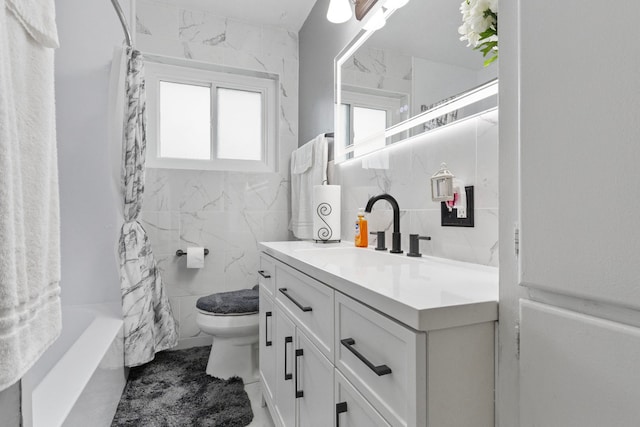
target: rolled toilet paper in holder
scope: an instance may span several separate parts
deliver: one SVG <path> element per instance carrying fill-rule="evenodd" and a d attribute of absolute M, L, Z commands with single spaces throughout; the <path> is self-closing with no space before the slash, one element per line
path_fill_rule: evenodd
<path fill-rule="evenodd" d="M 330 243 L 336 243 L 341 241 L 341 189 L 339 185 L 316 185 L 313 189 L 313 238 L 315 242 Z"/>
<path fill-rule="evenodd" d="M 200 247 L 188 247 L 186 252 L 180 249 L 176 251 L 176 256 L 181 256 L 186 255 L 187 259 L 186 268 L 192 268 L 198 269 L 204 267 L 204 257 L 210 253 L 208 249 Z"/>

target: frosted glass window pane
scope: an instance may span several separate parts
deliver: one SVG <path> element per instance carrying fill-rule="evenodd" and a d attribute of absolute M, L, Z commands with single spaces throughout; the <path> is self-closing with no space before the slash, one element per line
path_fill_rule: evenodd
<path fill-rule="evenodd" d="M 218 104 L 217 157 L 223 159 L 258 160 L 262 160 L 263 127 L 262 122 L 262 93 L 220 88 L 217 91 Z"/>
<path fill-rule="evenodd" d="M 211 156 L 211 104 L 210 100 L 211 92 L 210 87 L 160 81 L 160 157 L 169 158 L 196 159 L 204 159 L 209 160 Z"/>
<path fill-rule="evenodd" d="M 355 147 L 354 154 L 357 156 L 365 154 L 385 146 L 385 139 L 384 132 L 386 128 L 386 111 L 384 110 L 360 107 L 354 107 L 353 112 L 353 120 L 354 142 Z"/>

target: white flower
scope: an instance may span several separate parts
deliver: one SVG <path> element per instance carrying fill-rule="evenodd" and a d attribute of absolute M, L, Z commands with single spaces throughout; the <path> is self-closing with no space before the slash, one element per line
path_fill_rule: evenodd
<path fill-rule="evenodd" d="M 480 35 L 490 28 L 494 28 L 497 23 L 493 15 L 489 14 L 484 15 L 486 11 L 490 11 L 497 15 L 498 9 L 498 0 L 463 0 L 460 9 L 462 14 L 463 22 L 457 31 L 461 34 L 460 41 L 468 40 L 467 46 L 472 47 L 477 47 L 480 43 Z M 487 41 L 497 41 L 497 36 L 491 36 L 491 38 L 483 40 L 483 43 Z"/>

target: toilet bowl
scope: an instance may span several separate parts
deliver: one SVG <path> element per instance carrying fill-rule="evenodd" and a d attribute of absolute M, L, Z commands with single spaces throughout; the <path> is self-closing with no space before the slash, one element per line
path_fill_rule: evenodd
<path fill-rule="evenodd" d="M 206 374 L 219 378 L 225 379 L 235 376 L 241 377 L 246 384 L 258 381 L 258 329 L 259 313 L 220 314 L 208 312 L 197 308 L 196 322 L 201 331 L 213 337 L 213 343 L 206 370 Z"/>

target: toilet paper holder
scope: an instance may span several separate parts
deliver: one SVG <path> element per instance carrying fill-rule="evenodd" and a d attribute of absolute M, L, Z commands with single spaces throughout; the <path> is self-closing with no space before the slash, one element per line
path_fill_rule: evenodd
<path fill-rule="evenodd" d="M 179 256 L 187 255 L 187 252 L 182 250 L 183 249 L 178 249 L 176 252 L 176 256 L 181 257 Z M 209 251 L 206 247 L 204 250 L 204 254 L 205 256 L 209 254 Z"/>

